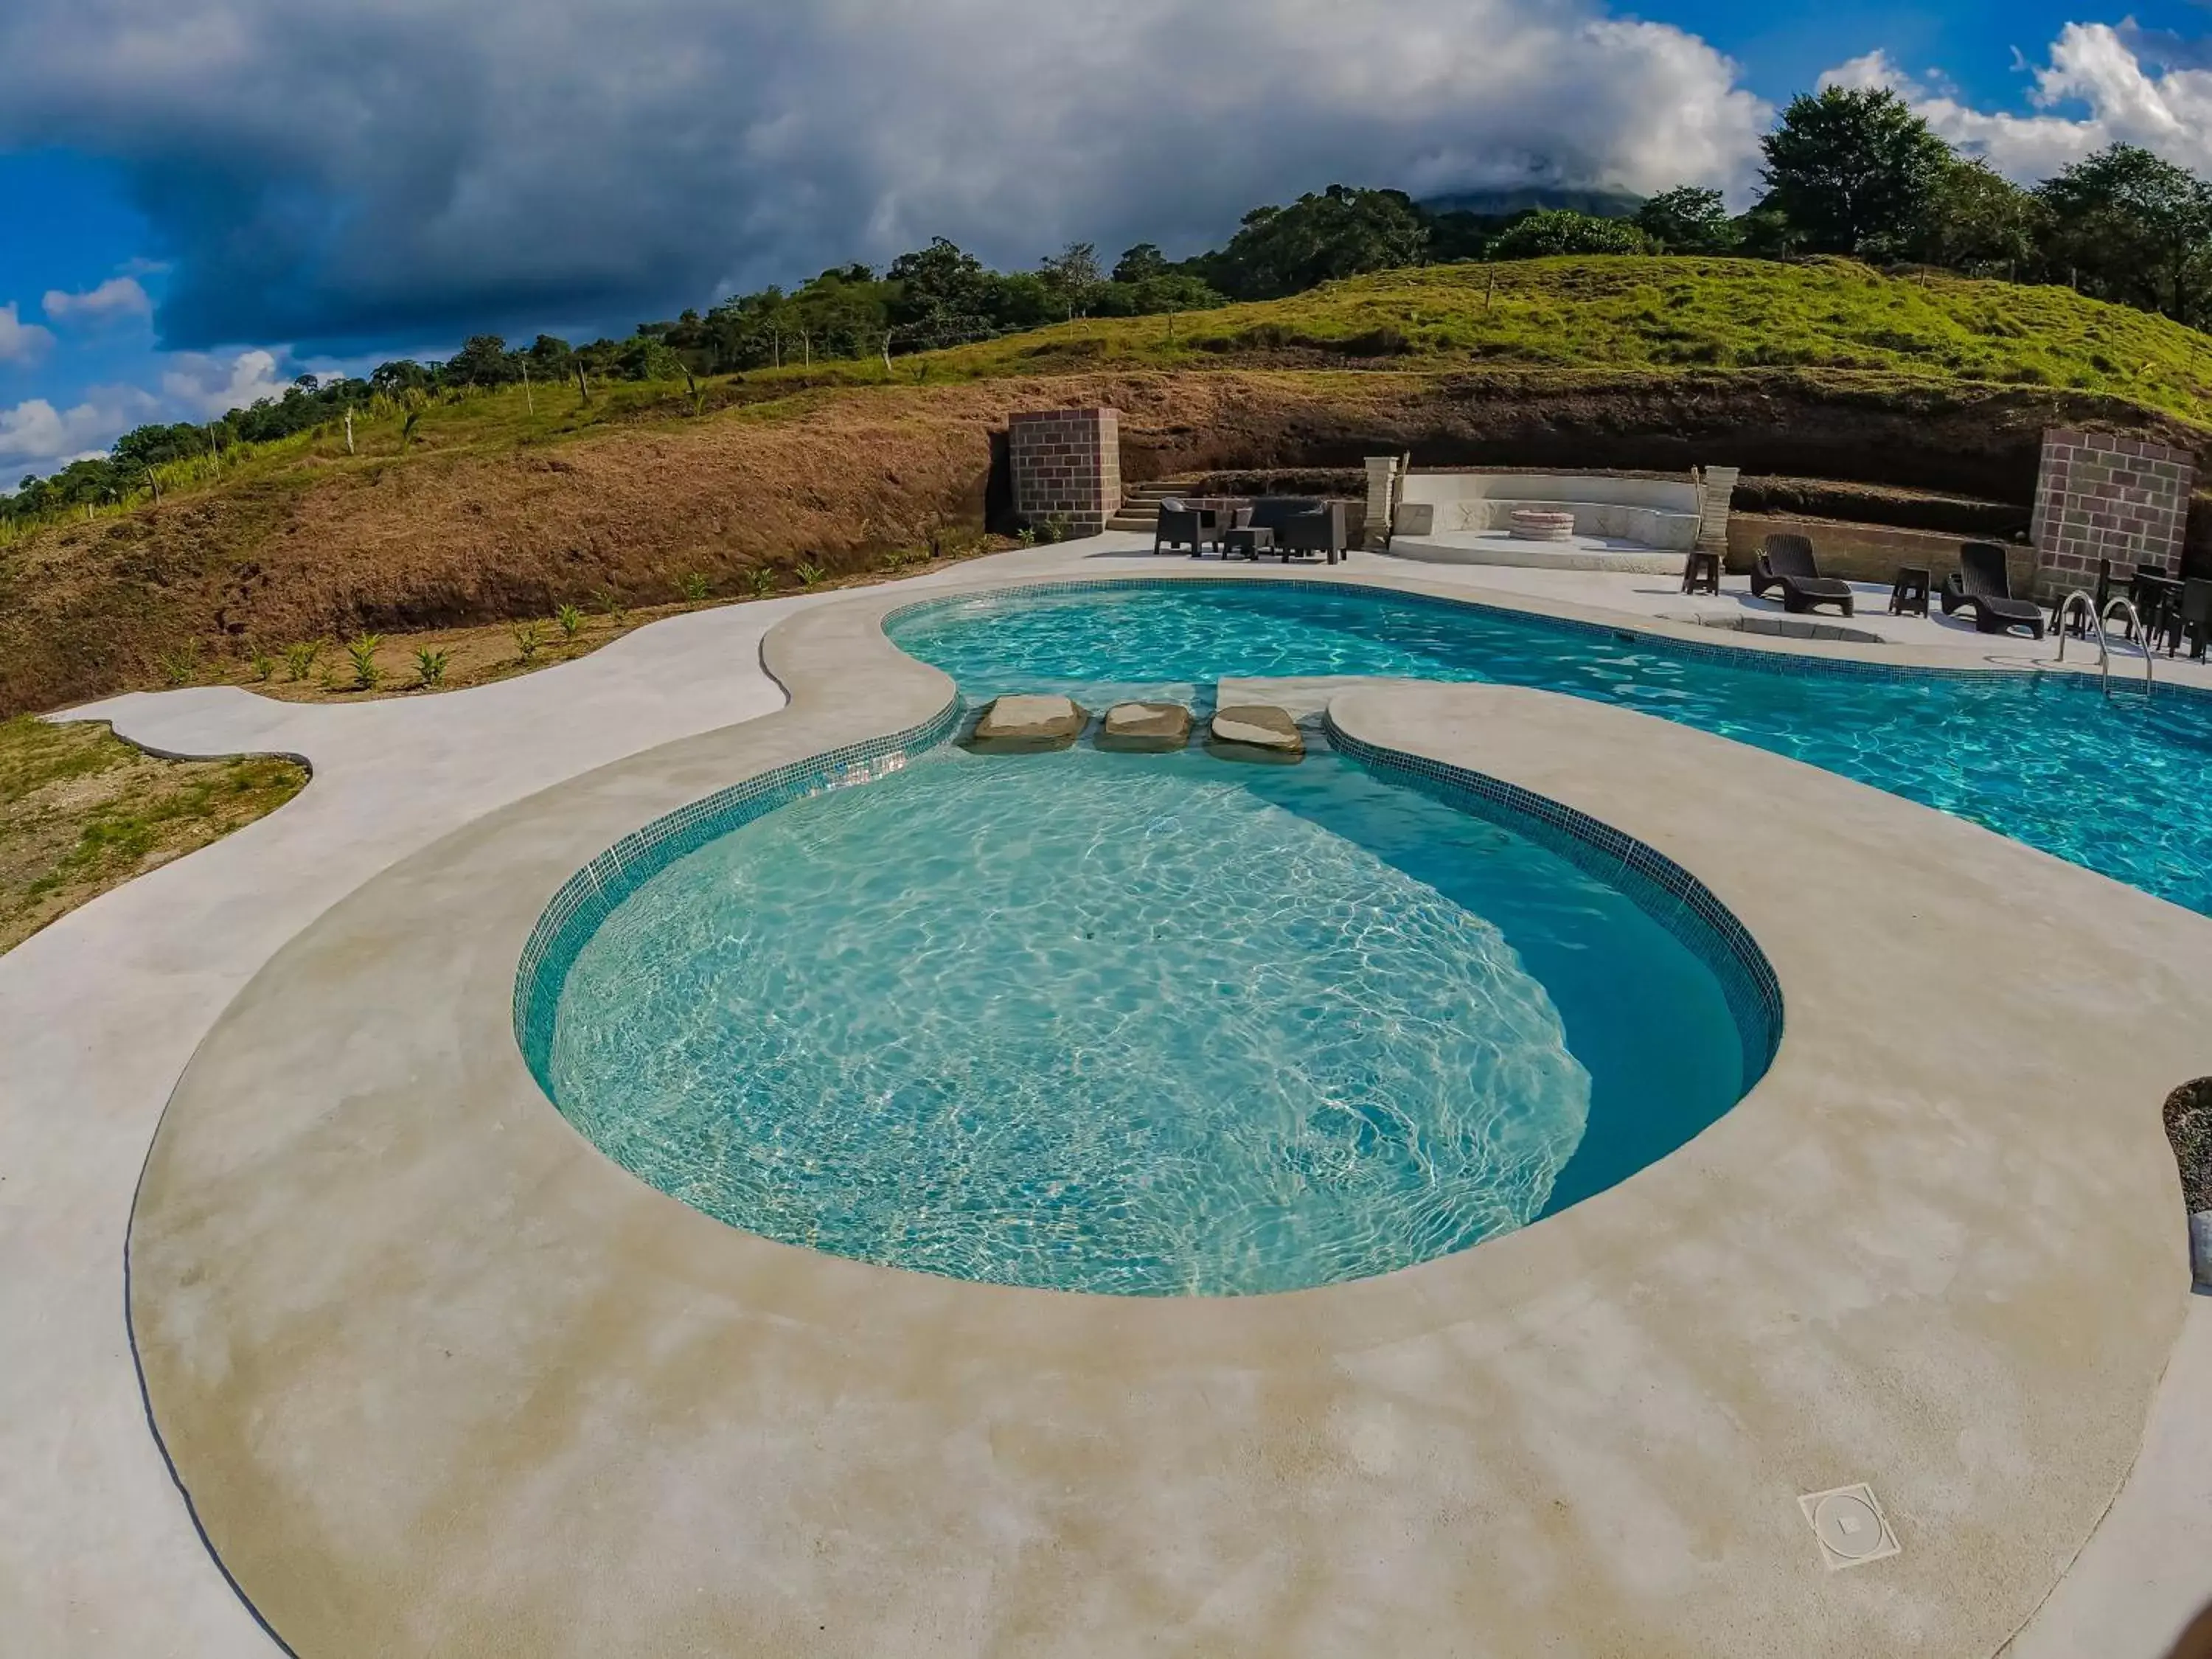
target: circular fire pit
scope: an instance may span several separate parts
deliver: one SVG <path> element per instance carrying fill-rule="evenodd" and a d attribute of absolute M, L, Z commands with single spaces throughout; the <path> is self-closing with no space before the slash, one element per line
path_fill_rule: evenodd
<path fill-rule="evenodd" d="M 1512 538 L 1534 542 L 1565 543 L 1573 538 L 1576 526 L 1571 513 L 1527 508 L 1515 509 L 1510 516 L 1510 533 Z"/>

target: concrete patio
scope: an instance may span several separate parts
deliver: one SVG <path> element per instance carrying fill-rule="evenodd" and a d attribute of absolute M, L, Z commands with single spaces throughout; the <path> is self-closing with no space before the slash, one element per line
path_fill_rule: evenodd
<path fill-rule="evenodd" d="M 10 1610 L 10 1638 L 32 1654 L 247 1654 L 271 1650 L 268 1638 L 210 1560 L 149 1433 L 125 1320 L 124 1249 L 142 1166 L 179 1077 L 220 1022 L 236 1032 L 295 1000 L 339 991 L 345 975 L 420 950 L 422 964 L 386 982 L 392 1000 L 344 1006 L 377 1008 L 393 1054 L 422 1036 L 432 1046 L 419 1052 L 427 1063 L 463 1050 L 439 1048 L 436 1020 L 403 1018 L 408 998 L 431 997 L 447 971 L 434 944 L 480 893 L 517 914 L 529 911 L 527 882 L 425 880 L 440 859 L 494 857 L 495 836 L 528 821 L 562 827 L 533 856 L 548 869 L 623 817 L 799 744 L 799 753 L 845 717 L 825 692 L 819 708 L 785 710 L 780 688 L 761 670 L 762 638 L 772 625 L 824 605 L 862 620 L 889 601 L 880 593 L 809 596 L 731 608 L 670 621 L 566 666 L 477 691 L 335 708 L 276 704 L 237 690 L 118 698 L 80 715 L 111 720 L 132 739 L 168 753 L 276 750 L 306 757 L 316 769 L 307 793 L 270 819 L 94 902 L 0 959 L 0 1239 L 8 1260 L 29 1266 L 0 1283 L 0 1316 L 20 1334 L 19 1359 L 0 1371 L 0 1599 Z M 1981 1513 L 1972 1500 L 1956 1512 L 1916 1497 L 1901 1509 L 1906 1546 L 1899 1577 L 1883 1581 L 1881 1565 L 1824 1580 L 1815 1568 L 1804 1592 L 1831 1604 L 1841 1635 L 1934 1642 L 1927 1652 L 1995 1652 L 2033 1614 L 2008 1650 L 2017 1656 L 2087 1652 L 2149 1659 L 2212 1589 L 2212 1319 L 2174 1283 L 2154 1225 L 2133 1211 L 2155 1201 L 2156 1151 L 2133 1130 L 2049 1142 L 2052 1163 L 2016 1190 L 2034 1192 L 2039 1202 L 2106 1215 L 2125 1256 L 2068 1264 L 2037 1255 L 2029 1237 L 2004 1273 L 2039 1262 L 2044 1273 L 2075 1275 L 2079 1319 L 2110 1322 L 2111 1373 L 2066 1385 L 2111 1401 L 2080 1420 L 2076 1449 L 2052 1441 L 2052 1456 L 2074 1458 L 2039 1483 L 2007 1486 L 2004 1446 L 1948 1450 L 1926 1437 L 1943 1415 L 1899 1423 L 1895 1478 L 1878 1482 L 1885 1499 L 1955 1455 L 2007 1491 L 2049 1565 L 2039 1589 L 2033 1571 L 1966 1566 L 2021 1553 L 2004 1540 L 1962 1537 L 1955 1516 Z M 1455 755 L 1571 799 L 1673 851 L 1755 921 L 1762 939 L 1792 938 L 1802 926 L 1761 896 L 1725 849 L 1719 822 L 1699 823 L 1695 803 L 1669 796 L 1656 767 L 1687 744 L 1700 768 L 1743 769 L 1746 788 L 1802 802 L 1806 834 L 1838 861 L 1832 890 L 1840 897 L 1875 894 L 1881 878 L 1864 866 L 1851 866 L 1852 842 L 1905 837 L 1957 848 L 1963 864 L 1996 860 L 2009 877 L 2049 895 L 2051 917 L 2033 935 L 2009 938 L 1960 925 L 1960 947 L 1987 952 L 1987 961 L 1949 965 L 1987 975 L 2021 972 L 2014 999 L 2025 1027 L 2014 1036 L 2045 1044 L 2051 1115 L 2058 1126 L 2085 1101 L 2118 1123 L 2139 1107 L 2134 1097 L 2176 1080 L 2192 1062 L 2193 1036 L 2166 1049 L 2129 1020 L 2191 1032 L 2205 1029 L 2204 964 L 2212 961 L 2212 924 L 1956 822 L 1805 769 L 1674 727 L 1625 740 L 1601 728 L 1636 717 L 1577 709 L 1560 718 L 1553 744 L 1499 747 L 1469 729 Z M 379 1631 L 383 1650 L 498 1650 L 460 1636 L 483 1631 L 469 1608 L 504 1607 L 514 1617 L 515 1585 L 539 1608 L 507 1651 L 608 1651 L 643 1627 L 642 1608 L 591 1609 L 574 1563 L 492 1550 L 489 1534 L 465 1570 L 427 1583 L 418 1560 L 410 1567 L 404 1532 L 389 1529 L 407 1504 L 394 1495 L 434 1476 L 421 1461 L 439 1442 L 402 1426 L 384 1441 L 357 1445 L 377 1460 L 358 1479 L 386 1482 L 392 1507 L 379 1510 L 362 1492 L 339 1532 L 363 1544 L 350 1587 L 298 1565 L 320 1547 L 291 1504 L 311 1500 L 319 1460 L 351 1456 L 362 1425 L 339 1412 L 302 1418 L 284 1442 L 304 1459 L 295 1469 L 264 1467 L 260 1452 L 243 1446 L 240 1480 L 215 1540 L 257 1604 L 280 1602 L 288 1638 L 295 1628 L 316 1632 L 301 1652 L 364 1650 L 347 1632 Z M 188 1484 L 223 1426 L 229 1384 L 207 1369 L 210 1342 L 241 1364 L 258 1340 L 245 1294 L 284 1293 L 286 1285 L 186 1278 L 177 1247 L 193 1237 L 221 1239 L 228 1224 L 268 1227 L 263 1237 L 292 1243 L 272 1261 L 289 1269 L 323 1249 L 349 1248 L 344 1228 L 324 1229 L 327 1211 L 287 1211 L 287 1200 L 316 1190 L 332 1203 L 369 1203 L 377 1189 L 345 1182 L 318 1188 L 284 1149 L 287 1131 L 273 1118 L 256 1127 L 256 1101 L 295 1116 L 321 1098 L 332 1112 L 358 1111 L 362 1066 L 381 1066 L 375 1055 L 349 1052 L 343 1065 L 304 1040 L 286 1050 L 235 1036 L 209 1050 L 208 1068 L 227 1054 L 274 1066 L 270 1084 L 233 1095 L 219 1072 L 196 1066 L 172 1161 L 156 1161 L 149 1213 L 160 1216 L 157 1276 L 133 1294 L 165 1310 L 154 1364 L 156 1415 L 196 1396 L 216 1403 L 174 1409 L 206 1426 L 185 1434 Z M 1000 1593 L 980 1578 L 918 1614 L 911 1575 L 877 1580 L 818 1579 L 823 1603 L 854 1616 L 831 1638 L 779 1614 L 777 1622 L 747 1622 L 720 1597 L 693 1630 L 751 1635 L 750 1651 L 868 1651 L 870 1641 L 902 1638 L 911 1650 L 974 1651 L 987 1634 L 1003 1651 L 1047 1627 L 1066 1628 L 1079 1604 L 1049 1595 L 1031 1607 L 1042 1623 L 980 1626 L 976 1608 Z M 1229 574 L 1258 579 L 1380 580 L 1593 618 L 1646 619 L 1660 632 L 1697 624 L 1662 621 L 1687 615 L 1725 616 L 1766 609 L 1732 586 L 1720 599 L 1686 598 L 1678 582 L 1632 574 L 1442 566 L 1357 555 L 1346 567 L 1235 567 Z M 1176 1639 L 1194 1652 L 1273 1639 L 1273 1651 L 1340 1651 L 1339 1641 L 1394 1632 L 1396 1651 L 1451 1650 L 1432 1628 L 1281 1623 L 1266 1610 L 1290 1589 L 1280 1566 L 1222 1550 L 1226 1534 L 1212 1533 L 1202 1558 L 1218 1562 L 1217 1599 L 1157 1582 L 1146 1607 L 1179 1609 Z M 1750 648 L 1873 655 L 1885 661 L 2012 666 L 2048 662 L 2053 644 L 1975 635 L 1969 626 L 1882 615 L 1887 591 L 1865 588 L 1856 625 L 1880 635 L 1873 647 L 1775 640 L 1697 629 L 1697 637 Z M 901 594 L 921 589 L 1056 574 L 1082 577 L 1143 571 L 1164 575 L 1223 574 L 1215 562 L 1152 556 L 1148 540 L 1129 535 L 1010 554 L 897 586 Z M 1342 1443 L 1345 1478 L 1396 1447 L 1377 1468 L 1407 1469 L 1399 1455 L 1424 1444 L 1369 1409 L 1376 1396 L 1340 1391 L 1325 1416 L 1351 1437 Z M 1931 1273 L 1948 1283 L 1919 1286 L 1930 1306 L 1992 1282 L 1942 1243 L 1952 1236 L 1929 1197 L 1915 1206 L 1929 1248 L 1899 1258 L 1907 1279 Z M 2105 1023 L 2119 1039 L 2108 1050 L 2092 1030 L 2051 1027 L 2034 1012 L 2048 1006 L 2058 975 L 2071 996 L 2093 984 L 2126 989 Z M 540 794 L 550 786 L 628 762 L 663 780 L 641 794 L 601 793 L 605 822 Z M 1389 700 L 1398 693 L 1377 693 L 1378 736 L 1417 747 L 1415 732 L 1449 730 L 1461 706 Z M 533 1473 L 582 1478 L 592 1466 L 524 1455 L 512 1465 L 514 1502 L 543 1522 L 549 1491 L 532 1484 Z M 1553 763 L 1583 743 L 1613 745 L 1626 783 L 1606 787 Z M 1698 1538 L 1698 1510 L 1626 1511 L 1614 1540 L 1643 1548 L 1662 1534 L 1649 1529 L 1664 1515 Z M 1630 1559 L 1591 1617 L 1618 1616 L 1624 1639 L 1638 1627 L 1627 1611 L 1640 1593 Z M 685 1592 L 681 1553 L 630 1561 L 671 1604 Z M 870 1623 L 859 1616 L 870 1595 L 896 1583 L 920 1624 Z M 1760 1538 L 1757 1571 L 1796 1572 L 1790 1550 L 1803 1545 L 1788 1525 Z M 1462 1485 L 1455 1499 L 1491 1517 L 1490 1544 L 1511 1537 L 1510 1495 L 1475 1498 Z M 1974 1201 L 1972 1237 L 2040 1224 L 2032 1210 L 2008 1214 Z M 1507 1264 L 1510 1252 L 1486 1247 L 1454 1264 L 1486 1279 L 1536 1270 Z M 473 997 L 497 976 L 496 951 L 452 957 Z M 1713 1567 L 1701 1545 L 1662 1558 L 1691 1573 L 1661 1577 L 1678 1594 Z M 961 1494 L 912 1486 L 887 1514 L 933 1514 Z M 886 1524 L 864 1486 L 848 1487 L 842 1528 Z M 373 1360 L 376 1346 L 360 1348 L 371 1328 L 334 1319 L 325 1331 L 333 1354 L 350 1347 Z M 653 1219 L 710 1253 L 737 1248 L 726 1229 L 698 1232 L 691 1223 Z M 825 1274 L 864 1299 L 873 1275 L 805 1259 L 805 1274 Z M 1523 1236 L 1522 1255 L 1556 1254 L 1573 1229 L 1549 1224 Z M 1607 1480 L 1642 1490 L 1619 1466 L 1569 1482 L 1581 1503 L 1593 1502 Z M 978 1286 L 938 1293 L 929 1304 L 959 1329 L 978 1329 L 959 1303 Z M 1339 1587 L 1355 1601 L 1413 1581 L 1354 1572 Z M 2160 657 L 2158 678 L 2212 686 L 2212 670 Z M 810 1474 L 825 1473 L 800 1456 L 780 1491 L 793 1504 L 805 1499 Z M 544 1123 L 489 1115 L 524 1139 L 562 1132 L 549 1107 Z M 654 1485 L 654 1502 L 701 1519 L 679 1485 Z M 1718 1179 L 1698 1158 L 1650 1171 L 1654 1177 Z M 1880 1445 L 1887 1430 L 1871 1419 L 1850 1431 L 1853 1455 Z M 427 1162 L 378 1167 L 410 1178 L 435 1168 L 432 1140 L 416 1152 Z M 368 921 L 383 945 L 369 953 L 349 952 L 343 943 Z M 996 1453 L 1042 1474 L 1057 1455 L 1028 1463 L 1018 1435 Z M 620 1177 L 586 1161 L 562 1176 L 600 1189 L 600 1177 Z M 1827 984 L 1833 965 L 1806 956 L 1794 972 Z M 1881 1473 L 1841 1461 L 1826 1485 Z M 283 1498 L 264 1522 L 241 1521 L 252 1502 Z M 2088 1541 L 2054 1593 L 2041 1598 L 2074 1548 Z M 1985 1588 L 1948 1601 L 1944 1586 L 1966 1578 Z M 876 1356 L 893 1383 L 906 1361 L 888 1350 Z M 228 1190 L 232 1203 L 205 1211 L 195 1194 Z M 1839 814 L 1863 833 L 1838 837 L 1822 830 Z M 781 1559 L 782 1541 L 757 1540 L 762 1564 Z M 254 1165 L 279 1178 L 224 1187 Z M 1287 1406 L 1286 1426 L 1319 1425 L 1304 1408 Z M 644 1212 L 681 1208 L 639 1189 Z M 2134 656 L 2115 657 L 2114 678 L 2141 673 Z M 237 1000 L 283 951 L 289 964 Z M 1924 913 L 1944 903 L 1940 886 L 1917 896 Z M 210 1109 L 234 1097 L 247 1114 L 236 1119 Z M 1834 1352 L 1846 1364 L 1861 1346 L 1839 1337 Z M 1991 1375 L 1968 1368 L 1960 1378 L 1985 1391 Z M 1393 1343 L 1415 1340 L 1413 1325 L 1391 1325 Z M 1939 1091 L 1947 1112 L 1966 1112 L 1945 1085 Z M 1460 1327 L 1461 1346 L 1484 1351 L 1484 1340 Z M 1140 1627 L 1149 1614 L 1133 1604 L 1120 1615 Z M 1656 1350 L 1651 1376 L 1667 1376 L 1672 1364 Z M 1367 1347 L 1376 1362 L 1412 1348 Z M 1109 1643 L 1070 1645 L 1068 1651 L 1116 1651 Z M 1755 1124 L 1739 1133 L 1749 1152 L 1761 1133 Z M 1897 1100 L 1932 1097 L 1924 1080 Z M 663 1480 L 676 1481 L 681 1457 L 662 1464 Z M 1848 916 L 1827 917 L 1813 933 L 1833 932 Z M 281 1414 L 284 1396 L 268 1393 L 261 1405 Z M 1921 1521 L 1954 1512 L 1954 1520 L 1920 1531 Z M 2113 1282 L 2138 1286 L 2139 1296 L 2115 1297 Z M 2168 1007 L 2174 1020 L 2150 1021 L 2149 1007 Z M 199 1261 L 204 1269 L 231 1260 L 221 1250 Z M 1650 747 L 1654 756 L 1643 773 L 1630 763 Z M 1885 1121 L 1903 1126 L 1912 1115 L 1885 1109 Z M 1450 1297 L 1488 1294 L 1471 1281 Z M 1970 1113 L 1950 1128 L 1976 1135 Z M 1287 1469 L 1265 1452 L 1255 1468 Z M 429 1249 L 434 1233 L 401 1243 Z M 1012 1435 L 1020 1413 L 1006 1416 L 999 1428 Z M 1714 1248 L 1742 1248 L 1740 1237 L 1713 1241 Z M 2078 1116 L 2078 1124 L 2107 1125 L 2105 1116 Z M 854 1351 L 834 1346 L 848 1372 Z M 1629 1217 L 1587 1224 L 1609 1231 Z M 380 1097 L 404 1106 L 404 1088 Z M 967 1431 L 989 1434 L 989 1425 L 969 1421 Z"/>

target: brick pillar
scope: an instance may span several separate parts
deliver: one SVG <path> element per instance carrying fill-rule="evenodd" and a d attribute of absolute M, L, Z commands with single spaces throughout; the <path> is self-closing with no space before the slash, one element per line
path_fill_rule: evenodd
<path fill-rule="evenodd" d="M 2115 580 L 2125 581 L 2140 562 L 2157 563 L 2172 574 L 2181 565 L 2194 473 L 2194 458 L 2189 452 L 2109 434 L 2053 428 L 2045 434 L 2031 535 L 2036 550 L 2038 586 L 2047 594 L 2065 588 L 2094 588 L 2100 560 L 2111 559 Z"/>
<path fill-rule="evenodd" d="M 1714 466 L 1704 468 L 1698 473 L 1699 519 L 1696 545 L 1699 550 L 1717 551 L 1725 556 L 1728 550 L 1728 526 L 1732 507 L 1732 495 L 1740 475 L 1740 468 Z"/>
<path fill-rule="evenodd" d="M 1401 464 L 1397 457 L 1370 457 L 1365 459 L 1367 486 L 1361 545 L 1368 550 L 1382 550 L 1389 539 Z"/>
<path fill-rule="evenodd" d="M 1065 522 L 1071 535 L 1092 535 L 1101 532 L 1122 504 L 1117 410 L 1111 407 L 1018 413 L 1010 417 L 1009 453 L 1016 514 L 1027 524 L 1040 525 L 1055 517 Z"/>

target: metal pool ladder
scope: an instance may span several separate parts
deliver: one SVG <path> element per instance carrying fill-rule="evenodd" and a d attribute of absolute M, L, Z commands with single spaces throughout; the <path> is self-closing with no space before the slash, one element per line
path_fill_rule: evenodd
<path fill-rule="evenodd" d="M 2103 623 L 2117 611 L 2124 613 L 2144 661 L 2147 696 L 2154 690 L 2154 674 L 2153 657 L 2140 615 L 2126 596 L 2113 596 L 2100 614 L 2092 598 L 2079 589 L 2070 592 L 2062 605 L 2057 624 L 2058 641 L 2057 662 L 2064 661 L 2068 624 L 2077 606 L 2087 615 L 2099 645 L 2102 690 L 2106 696 L 2111 696 L 2109 640 Z"/>

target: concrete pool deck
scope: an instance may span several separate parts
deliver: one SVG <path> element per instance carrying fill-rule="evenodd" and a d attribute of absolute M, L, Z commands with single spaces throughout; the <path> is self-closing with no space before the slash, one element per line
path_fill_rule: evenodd
<path fill-rule="evenodd" d="M 102 899 L 0 960 L 0 1193 L 10 1260 L 37 1263 L 6 1286 L 10 1329 L 36 1334 L 0 1381 L 8 1455 L 0 1473 L 0 1591 L 30 1652 L 231 1653 L 266 1646 L 205 1559 L 145 1433 L 120 1321 L 120 1242 L 135 1176 L 162 1099 L 193 1046 L 255 969 L 319 913 L 399 858 L 533 790 L 626 754 L 767 713 L 782 702 L 751 657 L 763 625 L 815 601 L 796 600 L 688 617 L 574 665 L 481 691 L 346 708 L 301 708 L 233 692 L 124 699 L 107 708 L 125 733 L 165 749 L 204 753 L 267 747 L 306 754 L 319 768 L 315 784 L 293 806 L 226 842 Z M 1097 574 L 1104 567 L 1218 575 L 1219 566 L 1115 554 L 1103 539 L 968 566 L 927 584 L 957 586 L 1003 574 Z M 1458 575 L 1361 557 L 1329 578 L 1419 577 L 1425 590 L 1471 592 Z M 2134 1605 L 2141 1653 L 2179 1620 Z M 1931 652 L 2007 650 L 1970 635 L 1915 643 Z M 1558 609 L 1633 611 L 1629 597 L 1585 598 L 1578 588 Z M 2171 1605 L 2206 1588 L 2168 1581 L 2151 1586 Z M 2108 896 L 2119 889 L 2011 848 Z M 2120 1592 L 2144 1557 L 2131 1551 L 2109 1584 Z M 2112 1628 L 2093 1601 L 2083 1630 Z M 872 603 L 868 595 L 828 595 L 842 607 Z M 2188 1419 L 2160 1418 L 2186 1442 Z"/>

